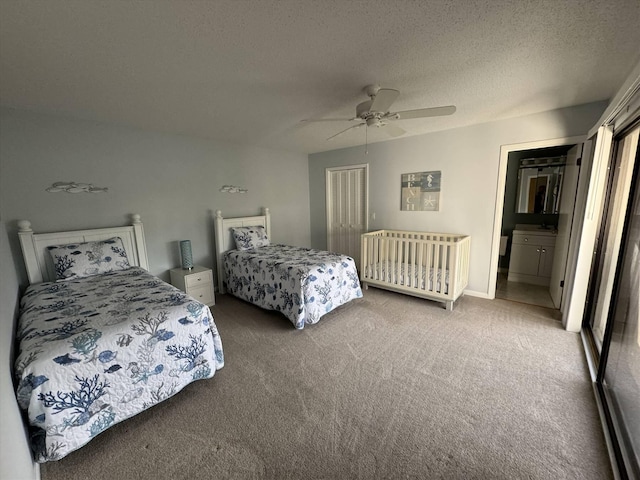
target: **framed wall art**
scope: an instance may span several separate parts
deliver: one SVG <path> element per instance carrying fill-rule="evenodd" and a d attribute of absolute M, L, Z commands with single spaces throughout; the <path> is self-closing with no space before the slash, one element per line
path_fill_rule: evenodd
<path fill-rule="evenodd" d="M 440 204 L 441 184 L 441 171 L 430 171 L 426 172 L 407 173 L 401 175 L 401 211 L 439 211 Z"/>

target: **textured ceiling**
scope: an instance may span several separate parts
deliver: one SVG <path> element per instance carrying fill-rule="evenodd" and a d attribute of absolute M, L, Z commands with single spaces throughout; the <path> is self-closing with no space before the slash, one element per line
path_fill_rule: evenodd
<path fill-rule="evenodd" d="M 0 104 L 149 129 L 307 153 L 364 144 L 366 129 L 355 129 L 328 142 L 326 138 L 349 126 L 348 122 L 302 124 L 301 120 L 312 117 L 354 117 L 356 104 L 367 99 L 362 87 L 372 83 L 401 91 L 392 111 L 455 104 L 458 110 L 453 116 L 425 119 L 402 120 L 395 123 L 414 135 L 611 98 L 640 58 L 640 0 L 485 0 L 435 1 L 383 0 L 276 0 L 146 1 L 61 0 L 29 1 L 0 0 Z M 368 128 L 369 143 L 389 139 L 382 129 Z"/>

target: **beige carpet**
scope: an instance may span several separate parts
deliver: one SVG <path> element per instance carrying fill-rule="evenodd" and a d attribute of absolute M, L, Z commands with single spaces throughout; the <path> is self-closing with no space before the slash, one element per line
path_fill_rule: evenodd
<path fill-rule="evenodd" d="M 211 379 L 193 383 L 173 398 L 105 432 L 84 447 L 61 460 L 41 467 L 43 480 L 100 479 L 396 479 L 613 479 L 579 337 L 562 329 L 556 311 L 499 300 L 492 301 L 469 297 L 460 298 L 453 312 L 446 312 L 439 304 L 371 288 L 363 297 L 324 317 L 319 324 L 298 331 L 279 313 L 267 312 L 226 295 L 212 308 L 225 348 L 226 366 Z"/>

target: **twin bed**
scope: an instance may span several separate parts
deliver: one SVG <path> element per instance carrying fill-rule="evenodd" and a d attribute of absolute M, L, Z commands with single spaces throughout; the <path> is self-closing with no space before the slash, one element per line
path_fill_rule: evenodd
<path fill-rule="evenodd" d="M 147 272 L 148 264 L 142 224 L 138 216 L 134 216 L 133 226 L 35 235 L 26 221 L 19 222 L 19 235 L 30 284 L 20 302 L 21 313 L 16 334 L 19 347 L 15 365 L 18 403 L 28 419 L 34 459 L 40 463 L 59 459 L 84 445 L 104 430 L 172 396 L 194 381 L 212 377 L 224 364 L 222 343 L 209 308 Z"/>
<path fill-rule="evenodd" d="M 298 330 L 308 324 L 317 323 L 323 315 L 356 298 L 363 297 L 355 263 L 351 257 L 319 250 L 285 245 L 274 245 L 270 243 L 271 226 L 269 209 L 265 208 L 262 215 L 250 217 L 224 218 L 220 210 L 216 211 L 215 222 L 217 273 L 218 287 L 221 294 L 227 291 L 237 297 L 269 310 L 275 310 L 284 314 Z"/>

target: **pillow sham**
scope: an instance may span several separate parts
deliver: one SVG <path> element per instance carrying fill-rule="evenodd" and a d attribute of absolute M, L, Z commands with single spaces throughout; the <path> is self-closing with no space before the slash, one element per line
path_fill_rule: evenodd
<path fill-rule="evenodd" d="M 237 249 L 243 251 L 270 245 L 270 242 L 267 236 L 265 228 L 262 226 L 252 226 L 250 227 L 240 227 L 232 228 L 233 234 Z"/>
<path fill-rule="evenodd" d="M 53 263 L 57 281 L 63 281 L 86 277 L 113 271 L 129 269 L 130 265 L 120 237 L 114 237 L 106 240 L 47 247 Z"/>

